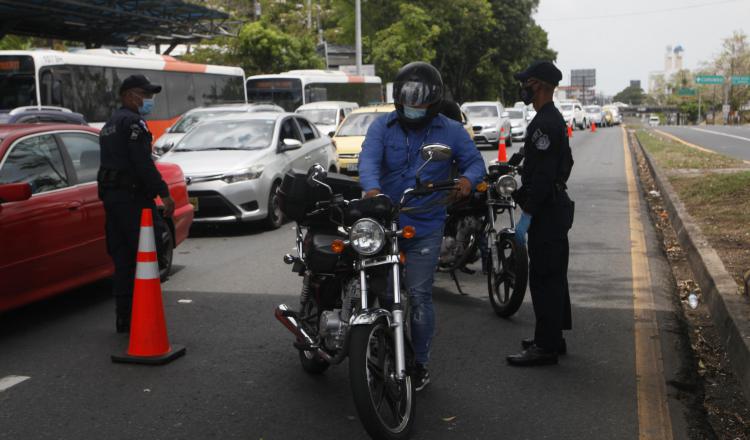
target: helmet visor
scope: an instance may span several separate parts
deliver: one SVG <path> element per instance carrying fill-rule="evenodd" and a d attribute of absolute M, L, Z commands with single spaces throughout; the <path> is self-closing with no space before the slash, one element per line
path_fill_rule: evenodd
<path fill-rule="evenodd" d="M 394 101 L 398 104 L 408 106 L 421 106 L 434 104 L 442 99 L 442 88 L 437 84 L 430 85 L 422 82 L 414 81 L 407 81 L 405 82 L 398 82 L 394 84 Z"/>

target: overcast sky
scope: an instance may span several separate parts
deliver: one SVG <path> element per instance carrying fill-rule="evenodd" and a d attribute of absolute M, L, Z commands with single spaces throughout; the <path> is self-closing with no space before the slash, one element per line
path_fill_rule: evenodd
<path fill-rule="evenodd" d="M 597 76 L 597 89 L 611 95 L 628 86 L 630 80 L 641 79 L 643 89 L 647 88 L 649 72 L 663 69 L 666 46 L 683 45 L 683 63 L 685 68 L 694 69 L 720 52 L 721 40 L 731 35 L 733 30 L 742 30 L 750 37 L 750 0 L 541 0 L 535 19 L 548 33 L 551 47 L 558 52 L 557 65 L 563 73 L 563 84 L 569 84 L 570 69 L 595 68 Z"/>

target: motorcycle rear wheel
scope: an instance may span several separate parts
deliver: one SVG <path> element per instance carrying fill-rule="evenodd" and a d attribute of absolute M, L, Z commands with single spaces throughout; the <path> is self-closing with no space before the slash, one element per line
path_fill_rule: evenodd
<path fill-rule="evenodd" d="M 400 440 L 409 438 L 415 415 L 416 400 L 414 386 L 409 375 L 402 382 L 395 377 L 395 339 L 386 319 L 380 319 L 374 324 L 356 326 L 352 328 L 350 337 L 349 366 L 350 381 L 355 405 L 360 419 L 367 432 L 372 438 L 380 440 Z"/>
<path fill-rule="evenodd" d="M 498 316 L 506 318 L 511 316 L 517 312 L 523 302 L 526 290 L 528 278 L 528 258 L 525 246 L 521 246 L 511 237 L 500 237 L 496 243 L 500 266 L 498 273 L 490 266 L 488 273 L 488 290 L 490 301 L 495 312 Z"/>

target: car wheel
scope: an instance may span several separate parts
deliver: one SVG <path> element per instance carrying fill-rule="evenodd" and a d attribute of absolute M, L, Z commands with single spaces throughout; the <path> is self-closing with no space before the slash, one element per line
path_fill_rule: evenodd
<path fill-rule="evenodd" d="M 173 253 L 175 245 L 174 235 L 172 234 L 171 229 L 168 225 L 165 225 L 165 231 L 162 236 L 162 249 L 158 256 L 158 264 L 160 277 L 160 281 L 163 282 L 167 280 L 171 272 L 173 259 Z"/>
<path fill-rule="evenodd" d="M 271 188 L 268 201 L 268 213 L 264 223 L 271 229 L 277 229 L 283 225 L 284 221 L 284 216 L 279 202 L 279 198 L 277 191 L 280 186 L 278 182 L 274 182 Z"/>

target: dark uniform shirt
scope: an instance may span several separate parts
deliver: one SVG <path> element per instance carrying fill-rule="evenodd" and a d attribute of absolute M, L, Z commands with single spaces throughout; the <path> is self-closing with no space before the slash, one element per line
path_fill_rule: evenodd
<path fill-rule="evenodd" d="M 150 200 L 158 195 L 164 198 L 169 196 L 168 188 L 155 165 L 151 154 L 152 142 L 152 136 L 147 127 L 146 123 L 139 114 L 121 106 L 112 116 L 102 129 L 100 133 L 100 167 L 99 180 L 100 188 L 105 194 L 108 189 L 117 190 L 124 190 L 144 197 Z"/>
<path fill-rule="evenodd" d="M 532 234 L 544 239 L 555 239 L 565 235 L 572 224 L 572 204 L 565 191 L 567 181 L 573 166 L 573 160 L 564 119 L 552 101 L 542 107 L 528 126 L 524 147 L 525 155 L 521 176 L 522 186 L 517 193 L 516 199 L 523 210 L 533 217 L 529 231 L 530 239 Z"/>

